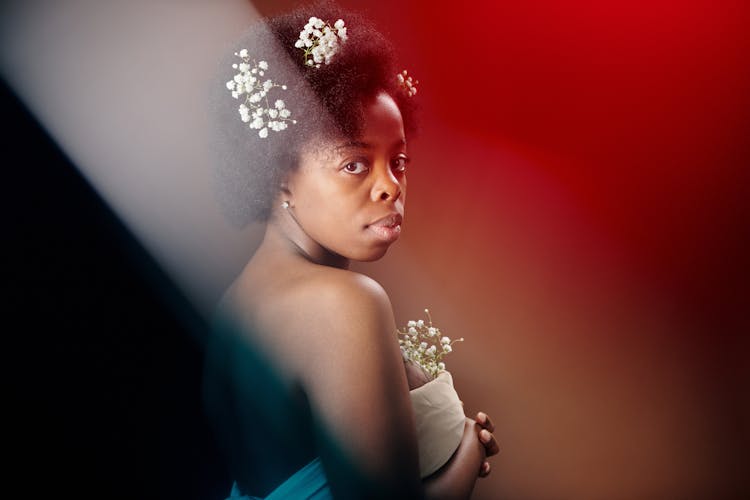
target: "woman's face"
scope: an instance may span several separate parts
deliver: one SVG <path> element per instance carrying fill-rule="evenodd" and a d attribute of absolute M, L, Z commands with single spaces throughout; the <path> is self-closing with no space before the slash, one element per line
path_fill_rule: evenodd
<path fill-rule="evenodd" d="M 289 177 L 287 184 L 294 216 L 307 235 L 326 250 L 356 261 L 371 261 L 381 257 L 400 235 L 406 191 L 406 178 L 405 171 L 409 158 L 406 153 L 406 142 L 401 114 L 394 100 L 386 93 L 380 93 L 365 108 L 364 125 L 361 137 L 354 141 L 342 141 L 311 144 L 301 152 L 299 168 Z"/>

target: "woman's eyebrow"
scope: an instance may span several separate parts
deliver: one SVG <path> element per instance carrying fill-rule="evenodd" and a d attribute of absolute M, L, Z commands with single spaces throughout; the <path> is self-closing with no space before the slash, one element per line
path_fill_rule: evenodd
<path fill-rule="evenodd" d="M 336 149 L 355 148 L 371 149 L 374 147 L 372 144 L 361 141 L 352 140 L 354 141 L 349 141 L 338 146 Z M 399 146 L 406 145 L 406 140 L 403 138 L 396 140 L 392 146 L 392 148 Z"/>

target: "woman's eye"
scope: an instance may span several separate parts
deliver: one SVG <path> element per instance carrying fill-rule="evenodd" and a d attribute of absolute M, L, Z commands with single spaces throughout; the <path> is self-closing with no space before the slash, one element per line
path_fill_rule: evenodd
<path fill-rule="evenodd" d="M 359 161 L 354 161 L 356 162 L 351 162 L 345 165 L 344 168 L 345 171 L 352 174 L 357 174 L 365 172 L 367 169 L 366 163 Z"/>
<path fill-rule="evenodd" d="M 405 171 L 407 165 L 410 161 L 410 158 L 402 156 L 395 158 L 392 163 L 392 168 L 397 171 L 401 172 Z"/>

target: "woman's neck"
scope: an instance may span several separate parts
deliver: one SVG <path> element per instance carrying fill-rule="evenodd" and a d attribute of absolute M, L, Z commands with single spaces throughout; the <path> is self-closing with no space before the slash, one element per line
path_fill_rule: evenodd
<path fill-rule="evenodd" d="M 309 236 L 298 223 L 291 213 L 283 213 L 272 217 L 268 222 L 263 240 L 258 250 L 275 257 L 286 256 L 293 258 L 303 259 L 309 262 L 321 265 L 343 269 L 349 269 L 350 260 L 325 248 Z"/>

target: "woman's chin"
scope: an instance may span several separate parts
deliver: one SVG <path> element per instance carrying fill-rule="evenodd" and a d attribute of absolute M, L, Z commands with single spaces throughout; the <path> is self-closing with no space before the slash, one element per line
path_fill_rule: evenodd
<path fill-rule="evenodd" d="M 355 255 L 348 256 L 350 259 L 355 261 L 362 262 L 370 262 L 378 260 L 382 258 L 387 252 L 391 245 L 383 245 L 378 247 L 369 249 L 366 251 L 359 252 Z"/>

